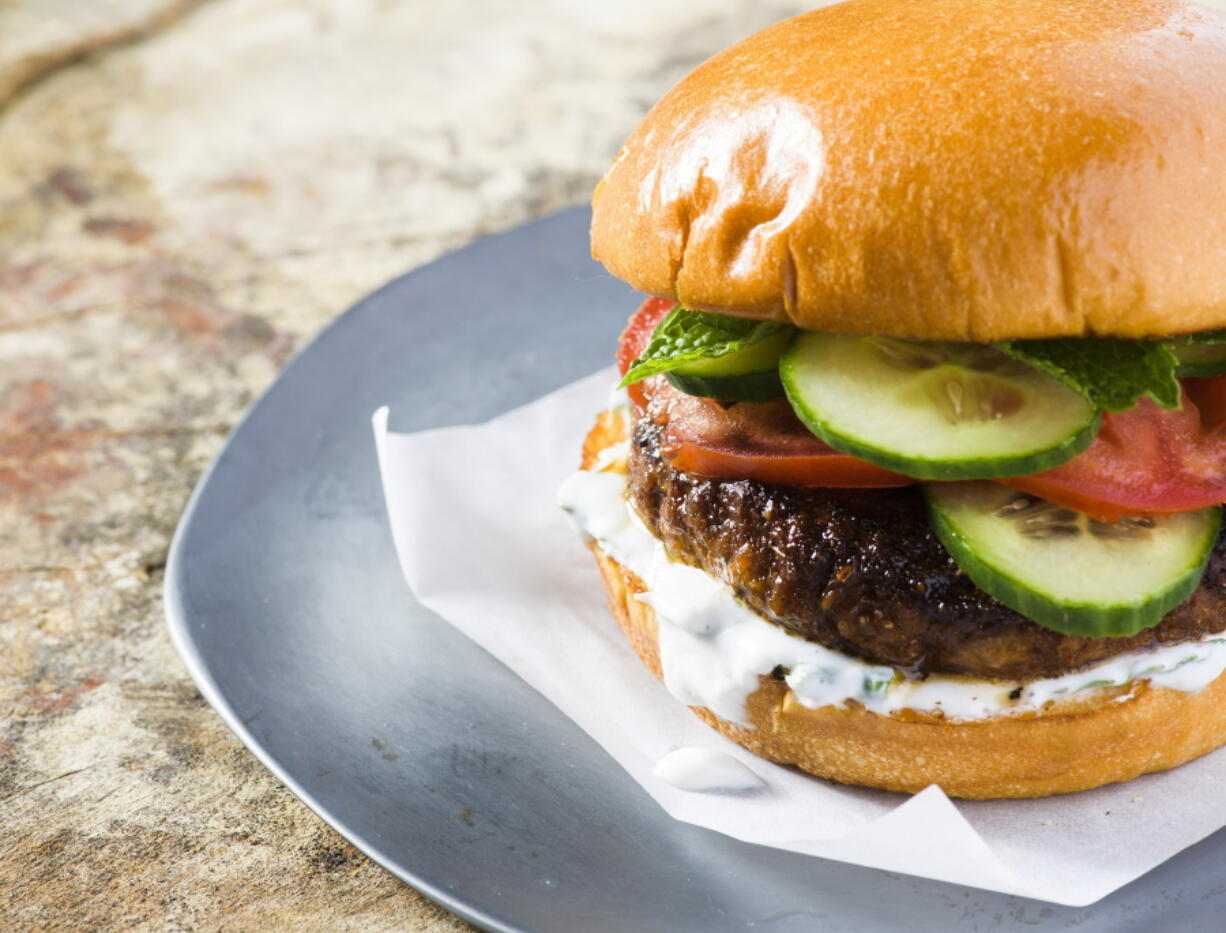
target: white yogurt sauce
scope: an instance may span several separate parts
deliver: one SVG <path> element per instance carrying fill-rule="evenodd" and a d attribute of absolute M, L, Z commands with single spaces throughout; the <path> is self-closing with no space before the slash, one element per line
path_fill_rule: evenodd
<path fill-rule="evenodd" d="M 665 685 L 684 704 L 705 706 L 727 720 L 747 726 L 746 699 L 759 685 L 759 678 L 781 667 L 787 672 L 785 680 L 798 701 L 808 707 L 841 706 L 852 700 L 874 712 L 886 714 L 905 709 L 942 714 L 951 720 L 971 720 L 1035 711 L 1048 703 L 1090 688 L 1125 685 L 1146 678 L 1154 685 L 1189 692 L 1200 691 L 1226 670 L 1226 632 L 1195 641 L 1122 655 L 1079 672 L 1023 684 L 938 674 L 919 680 L 891 667 L 870 664 L 820 646 L 763 619 L 739 601 L 728 585 L 698 569 L 672 561 L 626 502 L 623 473 L 578 471 L 563 483 L 557 498 L 581 532 L 597 541 L 604 552 L 640 577 L 648 589 L 637 597 L 654 609 L 659 623 L 659 647 Z M 604 464 L 624 455 L 624 445 L 601 456 Z"/>
<path fill-rule="evenodd" d="M 681 747 L 662 757 L 652 769 L 653 775 L 679 789 L 694 792 L 746 792 L 765 786 L 763 780 L 750 768 L 732 756 L 718 750 L 696 747 Z"/>

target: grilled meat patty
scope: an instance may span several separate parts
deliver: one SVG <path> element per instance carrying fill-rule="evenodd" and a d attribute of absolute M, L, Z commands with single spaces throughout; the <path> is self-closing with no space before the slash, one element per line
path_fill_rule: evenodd
<path fill-rule="evenodd" d="M 1066 636 L 1039 626 L 978 589 L 953 561 L 933 533 L 919 488 L 855 490 L 780 486 L 749 480 L 708 479 L 674 469 L 659 456 L 659 427 L 644 418 L 635 428 L 628 465 L 630 501 L 647 526 L 663 541 L 670 555 L 727 582 L 745 603 L 766 618 L 833 650 L 918 673 L 945 672 L 1022 682 L 1066 673 L 1127 651 L 1194 639 L 1226 629 L 1226 541 L 1218 539 L 1200 588 L 1155 627 L 1125 639 Z"/>

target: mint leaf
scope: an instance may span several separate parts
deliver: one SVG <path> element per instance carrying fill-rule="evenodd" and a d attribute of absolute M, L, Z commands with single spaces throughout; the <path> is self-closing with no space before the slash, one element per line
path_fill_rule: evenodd
<path fill-rule="evenodd" d="M 1176 377 L 1177 360 L 1167 341 L 1084 338 L 1017 341 L 997 344 L 1002 351 L 1050 375 L 1083 394 L 1093 404 L 1110 412 L 1120 412 L 1134 407 L 1139 396 L 1148 396 L 1164 408 L 1179 409 L 1181 401 L 1181 389 Z"/>
<path fill-rule="evenodd" d="M 722 357 L 742 350 L 769 337 L 790 326 L 692 310 L 677 306 L 658 325 L 642 355 L 632 364 L 618 387 L 624 387 L 691 362 Z"/>

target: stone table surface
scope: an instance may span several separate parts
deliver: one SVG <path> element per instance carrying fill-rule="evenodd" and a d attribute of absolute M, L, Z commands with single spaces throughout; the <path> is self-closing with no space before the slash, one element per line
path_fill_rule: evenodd
<path fill-rule="evenodd" d="M 648 105 L 687 70 L 715 50 L 805 5 L 781 0 L 463 0 L 0 0 L 0 929 L 37 930 L 296 929 L 450 931 L 471 929 L 369 862 L 321 822 L 257 763 L 204 704 L 168 643 L 160 594 L 169 539 L 194 483 L 239 417 L 297 349 L 337 313 L 387 279 L 481 235 L 586 199 L 601 171 Z"/>

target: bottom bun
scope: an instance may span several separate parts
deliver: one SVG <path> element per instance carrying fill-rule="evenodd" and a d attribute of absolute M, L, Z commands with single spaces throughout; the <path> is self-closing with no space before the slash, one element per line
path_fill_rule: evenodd
<path fill-rule="evenodd" d="M 690 707 L 696 715 L 720 732 L 761 757 L 843 783 L 911 793 L 936 783 L 950 796 L 969 798 L 1022 798 L 1074 792 L 1176 767 L 1226 743 L 1226 677 L 1225 673 L 1197 694 L 1155 687 L 1142 680 L 1127 688 L 1104 689 L 1036 714 L 1008 716 L 952 723 L 929 716 L 884 715 L 857 708 L 803 706 L 784 682 L 765 675 L 747 701 L 747 718 L 754 728 L 746 728 L 720 718 L 706 707 Z M 640 660 L 662 680 L 655 612 L 634 596 L 646 589 L 641 579 L 593 545 L 613 613 Z"/>

